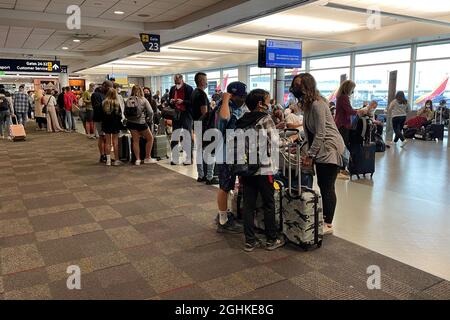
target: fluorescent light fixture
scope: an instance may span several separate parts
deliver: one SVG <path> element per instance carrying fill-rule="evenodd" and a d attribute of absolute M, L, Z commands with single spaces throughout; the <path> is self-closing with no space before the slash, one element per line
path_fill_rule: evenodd
<path fill-rule="evenodd" d="M 73 43 L 74 42 L 78 43 L 82 41 L 79 39 L 73 39 Z"/>
<path fill-rule="evenodd" d="M 414 12 L 442 13 L 442 17 L 443 16 L 450 11 L 450 2 L 441 0 L 429 0 L 425 1 L 421 0 L 379 0 L 375 1 L 371 0 L 358 0 L 358 5 L 364 8 L 366 8 L 374 6 L 381 7 L 382 10 L 388 10 L 401 11 L 402 14 L 408 14 Z"/>
<path fill-rule="evenodd" d="M 212 53 L 229 54 L 249 54 L 249 52 L 230 51 L 220 50 L 199 49 L 197 48 L 178 47 L 177 47 L 169 47 L 172 49 L 183 51 L 187 51 Z"/>
<path fill-rule="evenodd" d="M 110 69 L 113 67 L 114 69 L 118 68 L 123 69 L 145 69 L 152 68 L 152 66 L 144 65 L 138 65 L 120 64 L 109 64 L 105 65 L 102 65 L 95 68 L 106 68 Z"/>
<path fill-rule="evenodd" d="M 70 48 L 66 47 L 62 47 L 61 49 L 64 50 L 68 50 Z"/>
<path fill-rule="evenodd" d="M 359 24 L 343 22 L 335 20 L 329 19 L 318 18 L 306 16 L 287 14 L 277 14 L 270 16 L 261 18 L 245 24 L 245 26 L 258 28 L 262 31 L 267 29 L 288 31 L 292 32 L 296 30 L 300 30 L 305 32 L 330 33 L 346 32 L 359 29 L 360 28 Z"/>
<path fill-rule="evenodd" d="M 190 43 L 213 44 L 218 44 L 226 46 L 233 45 L 243 46 L 248 47 L 257 47 L 258 43 L 258 39 L 246 39 L 233 37 L 229 37 L 220 35 L 204 35 L 189 40 L 186 42 Z"/>
<path fill-rule="evenodd" d="M 152 66 L 150 65 L 159 66 L 166 66 L 172 64 L 167 62 L 151 61 L 144 61 L 124 60 L 117 60 L 110 63 L 108 64 L 111 65 L 135 65 Z"/>
<path fill-rule="evenodd" d="M 384 11 L 380 11 L 379 14 L 386 17 L 407 21 L 412 21 L 422 23 L 441 25 L 441 26 L 450 27 L 450 22 L 439 20 L 430 19 L 407 15 Z M 363 14 L 369 14 L 365 8 L 356 7 L 338 4 L 338 3 L 329 2 L 324 6 L 336 9 L 348 11 L 355 12 Z"/>
<path fill-rule="evenodd" d="M 122 15 L 126 12 L 118 10 L 113 12 L 115 13 L 114 14 L 118 15 Z"/>

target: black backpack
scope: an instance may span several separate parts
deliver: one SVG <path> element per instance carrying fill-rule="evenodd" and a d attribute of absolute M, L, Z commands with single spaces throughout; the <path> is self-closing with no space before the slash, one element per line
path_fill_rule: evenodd
<path fill-rule="evenodd" d="M 234 142 L 233 159 L 233 164 L 230 165 L 231 171 L 237 176 L 246 177 L 255 175 L 261 167 L 259 155 L 258 143 L 254 144 L 250 143 L 249 139 L 245 139 L 244 150 L 239 149 L 239 143 Z M 262 113 L 250 124 L 245 126 L 241 126 L 239 122 L 236 123 L 236 130 L 242 130 L 244 133 L 248 130 L 255 129 L 258 122 L 268 114 Z M 255 153 L 257 156 L 257 163 L 250 163 L 252 153 Z M 227 145 L 229 143 L 227 138 Z"/>
<path fill-rule="evenodd" d="M 7 97 L 2 97 L 1 99 L 0 97 L 1 101 L 0 106 L 0 111 L 9 111 L 10 108 L 8 99 L 5 98 Z"/>
<path fill-rule="evenodd" d="M 142 115 L 142 111 L 140 105 L 140 101 L 135 97 L 130 97 L 127 102 L 124 110 L 124 114 L 127 119 L 130 118 L 139 119 Z"/>

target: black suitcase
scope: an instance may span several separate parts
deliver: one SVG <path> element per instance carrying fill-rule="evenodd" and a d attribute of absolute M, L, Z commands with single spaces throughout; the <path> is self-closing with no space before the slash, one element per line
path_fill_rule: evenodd
<path fill-rule="evenodd" d="M 382 136 L 377 133 L 375 135 L 375 139 L 374 139 L 376 146 L 376 152 L 385 152 L 386 150 L 386 145 L 382 137 Z"/>
<path fill-rule="evenodd" d="M 375 171 L 375 163 L 376 143 L 368 143 L 370 144 L 356 145 L 352 146 L 350 151 L 351 155 L 349 164 L 348 169 L 351 176 L 356 175 L 359 179 L 361 174 L 362 175 L 370 174 L 371 179 Z"/>
<path fill-rule="evenodd" d="M 429 126 L 430 136 L 431 140 L 435 140 L 437 139 L 441 141 L 444 139 L 444 124 L 432 124 Z"/>
<path fill-rule="evenodd" d="M 140 160 L 143 161 L 145 160 L 146 156 L 146 144 L 147 142 L 145 138 L 141 137 L 140 138 L 139 142 L 140 152 Z M 133 149 L 132 156 L 132 160 L 133 164 L 137 160 Z"/>
<path fill-rule="evenodd" d="M 119 160 L 123 162 L 130 162 L 131 158 L 131 137 L 128 135 L 124 135 L 120 137 L 119 138 L 118 146 L 119 148 Z"/>

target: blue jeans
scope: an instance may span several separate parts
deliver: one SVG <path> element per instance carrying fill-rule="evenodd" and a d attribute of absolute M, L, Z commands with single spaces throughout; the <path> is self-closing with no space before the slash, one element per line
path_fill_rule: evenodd
<path fill-rule="evenodd" d="M 6 134 L 9 135 L 10 116 L 10 112 L 8 111 L 1 111 L 0 114 L 0 135 L 3 136 L 4 134 L 3 132 L 5 126 L 6 132 Z"/>
<path fill-rule="evenodd" d="M 17 122 L 18 124 L 22 124 L 25 128 L 26 125 L 26 121 L 27 123 L 28 117 L 27 112 L 16 112 Z"/>
<path fill-rule="evenodd" d="M 72 130 L 73 128 L 73 119 L 71 111 L 67 111 L 66 109 L 65 116 L 65 121 L 66 129 L 68 130 Z"/>
<path fill-rule="evenodd" d="M 206 178 L 207 180 L 211 180 L 213 179 L 215 163 L 211 164 L 197 164 L 198 179 L 199 178 L 203 178 L 205 177 L 204 166 L 206 167 Z"/>

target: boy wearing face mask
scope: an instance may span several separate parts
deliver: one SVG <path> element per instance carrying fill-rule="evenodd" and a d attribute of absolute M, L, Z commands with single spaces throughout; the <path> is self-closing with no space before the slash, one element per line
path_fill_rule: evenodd
<path fill-rule="evenodd" d="M 268 250 L 274 250 L 286 244 L 283 239 L 277 237 L 277 228 L 275 218 L 274 184 L 272 163 L 261 165 L 259 170 L 254 175 L 250 176 L 242 177 L 243 191 L 243 198 L 244 210 L 243 208 L 244 221 L 245 245 L 244 250 L 250 252 L 259 247 L 264 247 Z M 278 144 L 277 133 L 274 122 L 268 112 L 270 108 L 270 95 L 267 91 L 260 89 L 255 89 L 250 92 L 246 99 L 246 105 L 250 111 L 242 116 L 237 122 L 236 128 L 254 128 L 258 133 L 260 139 L 263 133 L 267 139 L 267 150 L 271 150 L 271 143 Z M 256 236 L 254 230 L 254 215 L 258 194 L 260 194 L 263 201 L 265 230 L 267 241 L 265 245 Z"/>
<path fill-rule="evenodd" d="M 225 156 L 226 152 L 226 129 L 236 129 L 236 123 L 248 109 L 244 105 L 247 94 L 246 90 L 247 86 L 241 82 L 231 82 L 227 88 L 227 92 L 223 94 L 222 100 L 218 104 L 215 110 L 214 127 L 220 131 L 223 137 L 223 150 L 217 150 L 216 155 L 219 168 L 219 189 L 217 198 L 219 211 L 218 216 L 218 225 L 217 232 L 228 233 L 242 233 L 242 227 L 236 224 L 232 213 L 228 211 L 228 195 L 235 187 L 236 177 L 231 171 L 230 167 L 226 164 L 226 160 Z"/>

